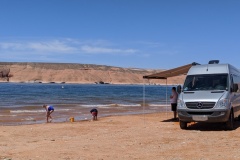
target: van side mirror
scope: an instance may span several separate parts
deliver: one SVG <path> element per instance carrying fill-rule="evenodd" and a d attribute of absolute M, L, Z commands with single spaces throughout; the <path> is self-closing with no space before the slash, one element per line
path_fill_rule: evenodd
<path fill-rule="evenodd" d="M 178 85 L 176 90 L 179 95 L 182 91 L 182 89 L 181 85 Z"/>
<path fill-rule="evenodd" d="M 238 84 L 234 83 L 233 86 L 232 92 L 237 92 L 238 90 Z"/>

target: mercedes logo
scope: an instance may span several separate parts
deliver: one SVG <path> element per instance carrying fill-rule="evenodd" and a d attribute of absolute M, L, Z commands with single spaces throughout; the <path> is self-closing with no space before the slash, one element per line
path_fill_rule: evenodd
<path fill-rule="evenodd" d="M 198 110 L 199 109 L 202 109 L 203 105 L 200 101 L 197 105 Z"/>

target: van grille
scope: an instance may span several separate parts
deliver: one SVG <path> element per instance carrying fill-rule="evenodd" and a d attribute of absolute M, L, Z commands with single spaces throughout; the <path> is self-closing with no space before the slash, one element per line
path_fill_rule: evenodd
<path fill-rule="evenodd" d="M 214 113 L 212 112 L 186 112 L 190 115 L 212 115 Z"/>
<path fill-rule="evenodd" d="M 215 102 L 186 102 L 186 104 L 187 108 L 192 109 L 210 109 L 214 107 L 215 106 Z"/>

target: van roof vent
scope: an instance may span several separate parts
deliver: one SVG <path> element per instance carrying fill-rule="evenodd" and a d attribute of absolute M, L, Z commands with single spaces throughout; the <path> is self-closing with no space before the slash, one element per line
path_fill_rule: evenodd
<path fill-rule="evenodd" d="M 219 64 L 219 60 L 210 60 L 208 64 Z"/>
<path fill-rule="evenodd" d="M 197 65 L 201 65 L 199 63 L 193 62 L 192 64 L 193 66 Z"/>

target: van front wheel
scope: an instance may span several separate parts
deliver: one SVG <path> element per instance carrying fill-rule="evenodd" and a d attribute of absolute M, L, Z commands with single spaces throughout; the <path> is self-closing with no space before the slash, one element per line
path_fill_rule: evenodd
<path fill-rule="evenodd" d="M 240 114 L 238 117 L 238 121 L 240 121 Z"/>
<path fill-rule="evenodd" d="M 187 129 L 187 122 L 184 122 L 180 120 L 179 122 L 180 124 L 180 128 L 183 129 Z"/>
<path fill-rule="evenodd" d="M 228 121 L 226 122 L 226 126 L 228 130 L 233 130 L 234 128 L 234 118 L 233 111 L 230 112 L 232 113 L 230 113 Z"/>

